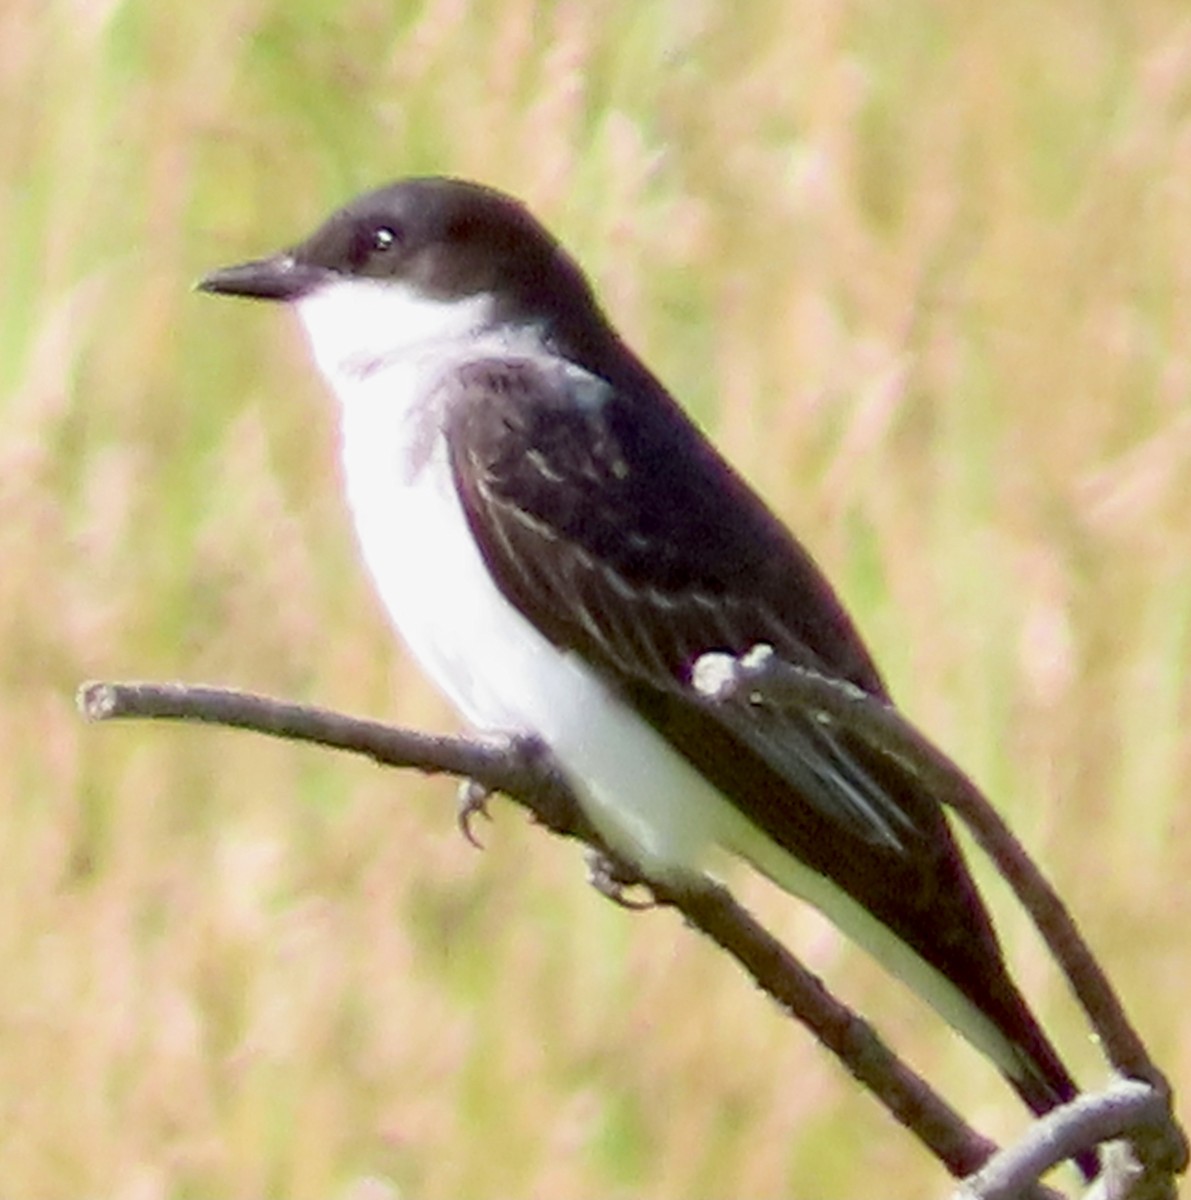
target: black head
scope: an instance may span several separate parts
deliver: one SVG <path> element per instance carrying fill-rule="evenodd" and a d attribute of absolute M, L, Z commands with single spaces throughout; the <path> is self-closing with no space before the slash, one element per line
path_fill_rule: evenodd
<path fill-rule="evenodd" d="M 300 300 L 327 283 L 353 278 L 401 283 L 430 299 L 455 300 L 485 293 L 492 295 L 502 316 L 552 319 L 558 314 L 599 313 L 590 289 L 577 265 L 519 201 L 492 188 L 456 179 L 433 177 L 408 179 L 361 196 L 337 211 L 305 241 L 280 254 L 212 272 L 196 285 L 202 291 L 284 301 Z"/>

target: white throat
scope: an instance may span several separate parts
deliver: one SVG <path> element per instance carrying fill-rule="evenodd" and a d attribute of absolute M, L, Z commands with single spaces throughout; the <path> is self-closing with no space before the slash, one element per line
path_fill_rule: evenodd
<path fill-rule="evenodd" d="M 298 302 L 296 308 L 307 333 L 317 365 L 337 390 L 345 379 L 363 377 L 396 360 L 434 352 L 478 340 L 493 329 L 493 301 L 486 293 L 455 300 L 429 299 L 405 283 L 345 277 L 340 281 L 326 284 Z"/>

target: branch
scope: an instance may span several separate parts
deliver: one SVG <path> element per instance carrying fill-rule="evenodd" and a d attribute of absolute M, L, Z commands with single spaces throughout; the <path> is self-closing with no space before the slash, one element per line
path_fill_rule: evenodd
<path fill-rule="evenodd" d="M 1171 1151 L 1169 1093 L 1127 1083 L 1100 1096 L 1085 1096 L 1036 1123 L 1019 1145 L 1005 1152 L 975 1132 L 928 1084 L 887 1049 L 869 1024 L 840 1002 L 720 885 L 706 878 L 678 886 L 642 878 L 618 861 L 585 816 L 547 748 L 528 737 L 479 738 L 423 734 L 334 712 L 225 689 L 178 684 L 90 683 L 79 689 L 79 708 L 90 721 L 135 717 L 206 722 L 359 753 L 383 765 L 457 776 L 508 796 L 554 833 L 583 841 L 611 864 L 611 875 L 621 886 L 643 882 L 659 904 L 670 907 L 736 959 L 761 988 L 802 1024 L 957 1177 L 968 1176 L 963 1196 L 1053 1200 L 1057 1194 L 1034 1182 L 1050 1167 L 1106 1137 L 1127 1135 L 1150 1153 L 1139 1152 L 1143 1162 L 1154 1163 L 1154 1146 Z M 747 702 L 797 702 L 836 716 L 847 715 L 857 728 L 951 804 L 969 821 L 969 811 L 987 805 L 964 776 L 890 710 L 807 671 L 782 672 L 775 683 L 761 655 L 728 661 L 726 676 L 719 655 L 700 660 L 697 687 L 717 703 L 740 702 L 740 688 L 747 684 Z M 1023 903 L 1034 913 L 1029 859 L 1005 829 L 1011 853 L 1022 857 L 1013 874 L 1025 878 Z M 996 837 L 980 839 L 999 864 L 1007 852 Z"/>
<path fill-rule="evenodd" d="M 173 719 L 219 725 L 339 749 L 369 757 L 381 765 L 416 769 L 427 774 L 447 774 L 479 783 L 484 788 L 516 798 L 532 794 L 533 804 L 522 801 L 540 823 L 560 835 L 574 837 L 602 849 L 599 835 L 586 819 L 544 745 L 529 737 L 464 737 L 421 733 L 313 706 L 300 705 L 231 689 L 185 684 L 91 682 L 81 685 L 76 700 L 83 717 L 94 722 L 119 718 Z"/>
<path fill-rule="evenodd" d="M 1170 1122 L 1168 1099 L 1144 1083 L 1123 1080 L 1097 1094 L 1086 1094 L 1036 1120 L 1017 1144 L 998 1153 L 966 1181 L 954 1200 L 1012 1200 L 1058 1163 L 1067 1160 L 1090 1145 L 1103 1144 L 1144 1131 L 1160 1131 Z M 1095 1195 L 1104 1199 L 1126 1195 L 1132 1200 L 1143 1200 L 1137 1163 L 1107 1162 Z M 1174 1195 L 1167 1176 L 1166 1187 L 1160 1187 L 1149 1195 Z"/>
<path fill-rule="evenodd" d="M 1142 1081 L 1166 1102 L 1167 1121 L 1160 1129 L 1150 1122 L 1142 1128 L 1135 1143 L 1143 1165 L 1168 1178 L 1185 1170 L 1188 1163 L 1188 1140 L 1171 1113 L 1171 1089 L 1168 1080 L 1153 1062 L 1108 979 L 1058 895 L 997 812 L 955 763 L 926 739 L 895 708 L 846 683 L 780 660 L 769 647 L 759 646 L 740 658 L 719 654 L 704 655 L 695 666 L 693 685 L 711 703 L 762 704 L 814 712 L 826 720 L 840 723 L 919 782 L 924 789 L 958 814 L 1010 885 L 1063 970 L 1116 1070 L 1126 1077 Z"/>
<path fill-rule="evenodd" d="M 96 721 L 133 717 L 213 723 L 358 753 L 385 765 L 451 775 L 475 781 L 484 789 L 501 792 L 529 811 L 533 819 L 560 835 L 578 839 L 613 861 L 615 877 L 623 883 L 639 881 L 615 858 L 586 818 L 545 747 L 529 738 L 483 739 L 422 734 L 336 713 L 229 690 L 180 684 L 88 683 L 79 690 L 78 704 L 86 719 Z M 884 1045 L 870 1025 L 841 1003 L 721 886 L 708 880 L 682 888 L 642 879 L 659 904 L 675 908 L 694 926 L 735 958 L 759 986 L 812 1032 L 957 1178 L 968 1175 L 989 1159 L 998 1147 L 972 1130 L 959 1114 Z M 1030 1195 L 1054 1197 L 1042 1188 Z"/>

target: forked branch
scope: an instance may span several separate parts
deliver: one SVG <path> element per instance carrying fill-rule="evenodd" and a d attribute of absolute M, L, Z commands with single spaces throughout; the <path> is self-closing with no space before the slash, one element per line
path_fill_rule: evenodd
<path fill-rule="evenodd" d="M 617 881 L 645 884 L 659 904 L 677 909 L 684 918 L 737 960 L 758 984 L 817 1037 L 957 1178 L 972 1176 L 965 1195 L 1049 1197 L 1056 1195 L 1035 1182 L 1052 1165 L 1106 1137 L 1128 1136 L 1137 1148 L 1145 1179 L 1170 1181 L 1185 1166 L 1185 1141 L 1170 1115 L 1169 1092 L 1054 892 L 1042 881 L 1042 902 L 1035 898 L 1039 874 L 1007 829 L 985 832 L 987 804 L 955 768 L 888 708 L 805 671 L 775 670 L 762 653 L 739 660 L 712 655 L 701 662 L 696 683 L 712 703 L 809 703 L 862 722 L 883 749 L 941 786 L 940 794 L 967 821 L 1021 896 L 1066 969 L 1118 1068 L 1147 1081 L 1146 1103 L 1104 1105 L 1101 1097 L 1084 1097 L 1047 1118 L 1006 1159 L 994 1143 L 978 1134 L 920 1077 L 888 1050 L 867 1022 L 840 1002 L 720 885 L 710 880 L 680 888 L 638 877 L 617 860 L 587 819 L 547 749 L 534 739 L 431 735 L 238 691 L 180 684 L 90 683 L 79 689 L 79 707 L 93 721 L 133 717 L 206 722 L 363 754 L 381 764 L 473 780 L 485 790 L 502 792 L 554 833 L 584 842 L 611 864 Z"/>

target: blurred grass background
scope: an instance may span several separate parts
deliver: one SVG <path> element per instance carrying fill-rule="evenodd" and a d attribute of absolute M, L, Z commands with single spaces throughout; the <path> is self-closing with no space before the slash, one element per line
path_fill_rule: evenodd
<path fill-rule="evenodd" d="M 1189 622 L 1191 598 L 1191 22 L 1177 0 L 1113 4 L 665 0 L 434 0 L 329 4 L 316 0 L 1 0 L 0 47 L 0 1194 L 32 1200 L 74 1197 L 758 1197 L 940 1194 L 939 1170 L 727 961 L 665 914 L 620 913 L 588 891 L 578 855 L 500 808 L 481 855 L 454 833 L 451 787 L 241 735 L 145 726 L 83 728 L 72 695 L 83 677 L 176 677 L 252 687 L 426 726 L 454 724 L 396 648 L 359 569 L 337 488 L 332 412 L 282 314 L 191 295 L 202 270 L 291 242 L 352 193 L 409 172 L 464 173 L 521 193 L 579 255 L 629 338 L 813 549 L 853 607 L 904 707 L 988 788 L 1059 883 L 1176 1084 L 1191 1073 Z M 1024 1118 L 993 1072 L 812 915 L 735 870 L 741 893 L 987 1130 L 1010 1136 Z M 1030 930 L 993 886 L 1007 945 L 1024 983 L 1085 1081 L 1102 1081 L 1101 1060 Z"/>

